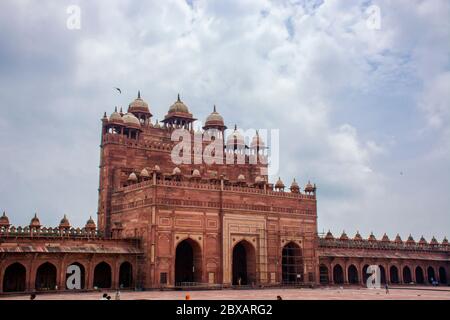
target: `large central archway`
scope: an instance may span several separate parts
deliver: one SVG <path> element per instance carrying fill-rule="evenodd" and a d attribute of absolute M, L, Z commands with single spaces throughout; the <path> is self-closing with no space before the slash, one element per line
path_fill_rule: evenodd
<path fill-rule="evenodd" d="M 292 284 L 294 283 L 303 282 L 303 263 L 302 258 L 301 249 L 296 243 L 290 242 L 284 246 L 282 252 L 282 280 L 283 284 Z"/>
<path fill-rule="evenodd" d="M 198 282 L 202 282 L 202 256 L 201 249 L 198 243 L 193 240 L 189 238 L 182 241 L 178 244 L 176 249 L 175 268 L 175 285 L 180 286 L 186 285 L 187 283 Z"/>
<path fill-rule="evenodd" d="M 232 269 L 232 285 L 248 285 L 254 283 L 256 280 L 256 259 L 255 250 L 253 246 L 246 240 L 242 240 L 234 246 L 233 250 Z"/>

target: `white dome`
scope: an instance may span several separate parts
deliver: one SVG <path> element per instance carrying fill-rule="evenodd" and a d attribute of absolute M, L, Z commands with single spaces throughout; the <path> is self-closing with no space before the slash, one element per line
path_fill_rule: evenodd
<path fill-rule="evenodd" d="M 136 181 L 138 180 L 136 174 L 133 172 L 129 175 L 128 180 L 129 181 Z"/>
<path fill-rule="evenodd" d="M 141 177 L 148 177 L 150 176 L 148 171 L 145 167 L 144 170 L 143 168 L 140 174 Z"/>
<path fill-rule="evenodd" d="M 180 168 L 176 167 L 173 169 L 173 170 L 172 174 L 175 175 L 180 175 L 181 173 L 181 172 Z"/>

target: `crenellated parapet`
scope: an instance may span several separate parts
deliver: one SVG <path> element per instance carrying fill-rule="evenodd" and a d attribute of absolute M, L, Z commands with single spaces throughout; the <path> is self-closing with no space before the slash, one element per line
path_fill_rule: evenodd
<path fill-rule="evenodd" d="M 71 226 L 69 220 L 65 214 L 57 227 L 50 227 L 42 226 L 36 213 L 33 218 L 32 218 L 29 225 L 23 226 L 14 226 L 9 223 L 9 219 L 4 211 L 2 218 L 0 216 L 0 238 L 12 238 L 16 237 L 25 238 L 33 238 L 37 237 L 46 238 L 101 238 L 102 234 L 97 229 L 95 223 L 91 217 L 83 228 L 78 227 L 76 228 Z"/>
<path fill-rule="evenodd" d="M 354 238 L 349 238 L 345 232 L 342 233 L 340 237 L 334 237 L 332 233 L 329 231 L 324 235 L 318 237 L 319 247 L 336 248 L 370 249 L 391 250 L 427 251 L 431 251 L 450 252 L 450 247 L 447 238 L 444 238 L 440 244 L 434 236 L 431 241 L 427 242 L 423 236 L 421 238 L 419 242 L 415 242 L 412 236 L 410 234 L 406 241 L 402 241 L 400 236 L 397 234 L 395 240 L 390 240 L 386 233 L 383 235 L 382 239 L 377 239 L 372 232 L 367 239 L 363 239 L 358 231 Z"/>
<path fill-rule="evenodd" d="M 225 191 L 257 194 L 291 198 L 315 200 L 316 196 L 316 185 L 312 186 L 310 182 L 306 185 L 304 194 L 301 192 L 298 183 L 294 180 L 290 188 L 290 191 L 286 191 L 284 187 L 280 187 L 280 178 L 275 185 L 267 182 L 265 177 L 257 176 L 254 183 L 247 183 L 244 175 L 240 173 L 237 178 L 232 180 L 222 176 L 208 176 L 202 177 L 199 170 L 193 170 L 192 174 L 188 175 L 182 174 L 181 169 L 176 166 L 171 173 L 163 173 L 159 170 L 155 172 L 155 169 L 147 168 L 142 169 L 141 171 L 137 170 L 130 173 L 127 180 L 127 185 L 118 188 L 115 192 L 126 192 L 143 188 L 153 185 L 180 187 L 199 189 L 220 190 Z M 154 180 L 150 176 L 150 172 L 156 175 Z"/>

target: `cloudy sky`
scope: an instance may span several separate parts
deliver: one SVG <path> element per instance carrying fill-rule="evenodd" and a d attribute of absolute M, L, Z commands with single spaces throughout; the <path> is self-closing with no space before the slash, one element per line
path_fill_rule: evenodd
<path fill-rule="evenodd" d="M 83 225 L 90 215 L 95 216 L 97 208 L 100 120 L 104 111 L 111 113 L 116 105 L 126 107 L 140 89 L 155 118 L 161 119 L 179 92 L 196 118 L 205 119 L 215 103 L 229 127 L 280 129 L 280 176 L 288 186 L 294 177 L 303 185 L 310 180 L 318 185 L 319 231 L 331 229 L 337 235 L 344 229 L 351 236 L 358 230 L 366 237 L 372 230 L 377 237 L 386 232 L 392 238 L 398 232 L 404 239 L 411 233 L 415 238 L 450 235 L 450 93 L 450 4 L 449 0 L 343 1 L 272 1 L 258 0 L 196 1 L 113 1 L 61 1 L 1 0 L 0 8 L 0 210 L 6 210 L 13 224 L 27 224 L 36 210 L 44 225 L 56 225 L 65 212 L 74 225 Z M 67 29 L 67 7 L 77 4 L 81 11 L 81 29 Z M 374 13 L 373 5 L 380 9 L 379 26 Z M 118 95 L 112 87 L 120 87 L 124 94 Z"/>

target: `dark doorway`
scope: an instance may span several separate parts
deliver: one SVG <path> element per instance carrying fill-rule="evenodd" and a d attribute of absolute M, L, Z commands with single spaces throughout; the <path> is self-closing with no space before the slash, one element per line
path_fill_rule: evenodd
<path fill-rule="evenodd" d="M 120 265 L 119 276 L 119 284 L 120 288 L 130 288 L 133 286 L 133 282 L 132 265 L 128 262 L 124 262 Z"/>
<path fill-rule="evenodd" d="M 433 267 L 429 266 L 427 269 L 428 281 L 428 283 L 432 284 L 432 283 L 437 280 L 436 279 L 435 272 Z"/>
<path fill-rule="evenodd" d="M 93 283 L 94 287 L 101 288 L 111 288 L 112 284 L 112 275 L 111 268 L 108 263 L 104 262 L 101 262 L 95 267 L 94 272 L 94 279 Z"/>
<path fill-rule="evenodd" d="M 324 285 L 329 284 L 329 273 L 328 269 L 325 265 L 321 265 L 319 268 L 320 276 L 320 284 Z"/>
<path fill-rule="evenodd" d="M 176 248 L 175 271 L 175 284 L 178 286 L 188 285 L 188 283 L 201 282 L 202 274 L 202 259 L 200 246 L 196 242 L 191 239 L 187 239 L 180 242 Z"/>
<path fill-rule="evenodd" d="M 380 265 L 379 264 L 380 272 L 380 283 L 382 284 L 386 284 L 386 271 L 384 267 Z"/>
<path fill-rule="evenodd" d="M 406 284 L 410 284 L 412 282 L 412 278 L 411 269 L 407 266 L 406 265 L 403 269 L 403 283 Z"/>
<path fill-rule="evenodd" d="M 3 282 L 3 292 L 20 292 L 25 291 L 26 285 L 26 268 L 22 264 L 18 263 L 14 263 L 7 267 L 4 273 Z"/>
<path fill-rule="evenodd" d="M 416 283 L 420 284 L 424 284 L 424 276 L 422 268 L 419 266 L 417 266 L 415 271 L 416 275 Z"/>
<path fill-rule="evenodd" d="M 56 290 L 57 269 L 54 265 L 48 262 L 45 263 L 41 265 L 40 265 L 38 269 L 37 269 L 35 285 L 36 286 L 36 290 Z"/>
<path fill-rule="evenodd" d="M 76 262 L 74 263 L 70 264 L 68 268 L 73 265 L 79 267 L 80 269 L 80 288 L 83 289 L 85 288 L 85 269 L 83 265 L 81 263 Z M 69 278 L 73 273 L 74 272 L 69 273 L 68 274 L 66 269 L 66 280 L 65 285 L 67 289 L 67 281 Z"/>
<path fill-rule="evenodd" d="M 300 247 L 296 243 L 290 242 L 283 247 L 282 254 L 282 278 L 283 284 L 294 284 L 299 282 L 303 282 L 303 269 L 302 256 Z"/>
<path fill-rule="evenodd" d="M 233 249 L 232 274 L 233 275 L 232 280 L 232 285 L 248 285 L 254 283 L 256 279 L 256 260 L 255 251 L 253 247 L 249 242 L 243 240 L 235 245 Z"/>
<path fill-rule="evenodd" d="M 354 265 L 350 265 L 348 269 L 348 280 L 350 284 L 358 284 L 359 280 L 358 277 L 358 273 L 357 269 Z"/>
<path fill-rule="evenodd" d="M 333 271 L 333 278 L 334 284 L 343 284 L 344 282 L 344 275 L 342 267 L 338 264 L 334 266 Z"/>
<path fill-rule="evenodd" d="M 447 278 L 446 271 L 444 267 L 440 267 L 439 270 L 439 282 L 442 284 L 447 284 Z"/>
<path fill-rule="evenodd" d="M 393 284 L 398 284 L 399 282 L 399 277 L 398 268 L 395 266 L 391 266 L 390 269 L 390 282 Z"/>

